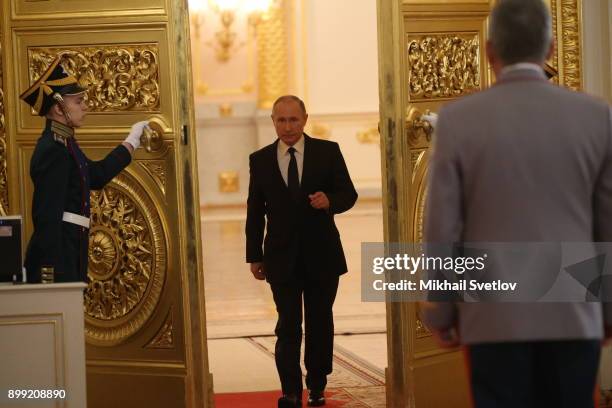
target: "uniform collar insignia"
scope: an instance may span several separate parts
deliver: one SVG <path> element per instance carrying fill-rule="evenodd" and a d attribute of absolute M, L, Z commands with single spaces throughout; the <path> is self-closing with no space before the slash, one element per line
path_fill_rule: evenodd
<path fill-rule="evenodd" d="M 53 133 L 54 141 L 67 145 L 68 138 L 74 138 L 74 130 L 73 128 L 58 122 L 50 120 L 50 128 Z"/>

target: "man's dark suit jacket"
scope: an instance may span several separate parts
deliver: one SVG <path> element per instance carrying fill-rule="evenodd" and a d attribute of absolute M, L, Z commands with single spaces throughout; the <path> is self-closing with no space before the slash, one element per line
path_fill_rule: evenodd
<path fill-rule="evenodd" d="M 321 277 L 339 275 L 347 272 L 347 266 L 338 231 L 334 222 L 334 215 L 346 211 L 356 203 L 357 195 L 339 147 L 337 143 L 311 138 L 305 135 L 303 168 L 301 182 L 301 195 L 298 202 L 293 199 L 281 174 L 277 157 L 278 140 L 250 155 L 250 177 L 246 229 L 246 259 L 248 263 L 263 262 L 267 282 L 276 283 L 289 280 L 299 255 L 302 268 L 311 276 Z M 308 195 L 320 191 L 325 192 L 330 202 L 329 210 L 314 209 L 310 205 Z M 264 228 L 266 232 L 264 241 Z"/>

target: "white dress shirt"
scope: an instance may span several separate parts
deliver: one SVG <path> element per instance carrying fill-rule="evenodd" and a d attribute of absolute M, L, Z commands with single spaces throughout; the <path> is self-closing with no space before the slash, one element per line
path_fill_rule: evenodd
<path fill-rule="evenodd" d="M 526 69 L 536 71 L 542 73 L 544 72 L 542 67 L 539 65 L 534 63 L 526 62 L 519 62 L 521 63 L 516 63 L 511 65 L 505 66 L 501 71 L 501 75 L 503 75 L 513 71 L 520 70 L 524 70 Z"/>
<path fill-rule="evenodd" d="M 279 139 L 277 150 L 277 156 L 279 168 L 282 176 L 286 185 L 288 185 L 288 169 L 291 156 L 288 150 L 291 146 L 289 146 Z M 295 155 L 297 163 L 299 181 L 301 184 L 303 166 L 304 152 L 305 140 L 303 135 L 292 147 L 296 150 Z"/>

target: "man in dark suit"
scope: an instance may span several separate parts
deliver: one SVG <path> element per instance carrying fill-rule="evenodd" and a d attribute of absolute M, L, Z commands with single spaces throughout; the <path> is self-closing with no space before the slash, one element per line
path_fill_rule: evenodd
<path fill-rule="evenodd" d="M 144 121 L 134 124 L 127 138 L 101 161 L 90 161 L 81 150 L 75 136 L 75 129 L 82 126 L 87 113 L 86 89 L 82 88 L 75 77 L 66 72 L 61 64 L 62 57 L 58 56 L 48 68 L 21 96 L 37 115 L 46 117 L 45 127 L 37 143 L 30 164 L 30 173 L 34 186 L 32 209 L 34 231 L 27 248 L 25 264 L 29 283 L 87 281 L 87 275 L 90 211 L 90 189 L 101 189 L 131 162 L 131 153 L 140 145 L 140 137 L 148 122 Z"/>
<path fill-rule="evenodd" d="M 444 244 L 490 242 L 519 243 L 612 242 L 612 112 L 606 102 L 548 83 L 542 67 L 553 51 L 551 17 L 547 6 L 540 0 L 499 0 L 492 13 L 487 54 L 498 82 L 488 89 L 445 106 L 439 116 L 431 159 L 424 233 L 426 242 Z M 477 408 L 554 407 L 592 407 L 602 339 L 610 338 L 612 322 L 611 304 L 592 302 L 568 302 L 558 303 L 422 303 L 422 318 L 442 347 L 466 344 L 474 402 Z M 532 285 L 546 272 L 546 268 L 534 267 L 536 257 L 521 270 L 512 267 L 511 261 L 519 257 L 519 250 L 496 266 L 501 271 L 506 267 L 507 276 L 530 275 Z"/>
<path fill-rule="evenodd" d="M 348 210 L 354 205 L 357 195 L 337 143 L 310 138 L 303 132 L 308 116 L 303 102 L 294 95 L 281 96 L 274 104 L 272 116 L 278 140 L 250 155 L 250 177 L 246 229 L 246 259 L 255 278 L 269 281 L 278 313 L 278 321 L 275 331 L 277 338 L 275 357 L 284 395 L 279 400 L 279 407 L 301 407 L 302 375 L 300 364 L 300 349 L 302 337 L 302 296 L 304 308 L 306 385 L 310 391 L 308 406 L 320 406 L 325 404 L 323 392 L 327 383 L 327 375 L 331 373 L 334 330 L 332 308 L 337 292 L 339 276 L 348 271 L 338 231 L 334 222 L 334 215 Z"/>

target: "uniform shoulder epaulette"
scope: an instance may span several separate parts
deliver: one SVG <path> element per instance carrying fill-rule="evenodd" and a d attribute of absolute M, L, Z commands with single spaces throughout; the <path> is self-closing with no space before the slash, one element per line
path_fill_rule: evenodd
<path fill-rule="evenodd" d="M 53 137 L 55 141 L 67 147 L 68 139 L 74 137 L 74 129 L 72 128 L 54 121 L 53 121 L 51 125 L 51 130 L 53 134 Z"/>

